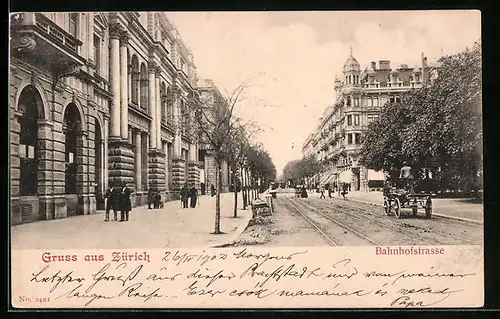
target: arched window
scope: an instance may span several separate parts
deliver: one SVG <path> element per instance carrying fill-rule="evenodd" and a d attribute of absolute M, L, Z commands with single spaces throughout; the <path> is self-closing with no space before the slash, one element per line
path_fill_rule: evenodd
<path fill-rule="evenodd" d="M 70 103 L 66 108 L 64 115 L 63 129 L 65 134 L 65 182 L 65 194 L 77 194 L 77 189 L 77 136 L 80 126 L 80 116 L 77 108 L 74 103 Z"/>
<path fill-rule="evenodd" d="M 147 112 L 148 108 L 148 75 L 146 66 L 143 62 L 141 65 L 140 72 L 140 100 L 139 104 L 141 108 Z"/>
<path fill-rule="evenodd" d="M 137 105 L 139 104 L 139 96 L 140 80 L 141 80 L 140 76 L 138 59 L 136 55 L 133 55 L 131 61 L 132 76 L 131 87 L 131 102 Z"/>
<path fill-rule="evenodd" d="M 351 106 L 351 97 L 349 96 L 347 96 L 346 100 L 346 104 L 347 106 Z"/>
<path fill-rule="evenodd" d="M 20 169 L 19 195 L 24 196 L 37 195 L 38 147 L 38 108 L 42 106 L 41 98 L 37 90 L 34 86 L 28 85 L 22 90 L 19 100 L 19 111 L 23 114 L 19 119 L 20 128 L 19 145 Z"/>

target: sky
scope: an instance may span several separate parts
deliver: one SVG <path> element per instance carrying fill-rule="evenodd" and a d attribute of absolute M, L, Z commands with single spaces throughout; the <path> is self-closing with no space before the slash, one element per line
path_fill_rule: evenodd
<path fill-rule="evenodd" d="M 390 60 L 392 67 L 404 63 L 412 67 L 418 67 L 422 51 L 431 63 L 443 55 L 447 55 L 462 51 L 481 38 L 481 19 L 479 11 L 333 11 L 271 12 L 170 12 L 166 14 L 176 26 L 184 42 L 192 51 L 199 78 L 212 79 L 221 92 L 233 92 L 242 82 L 247 84 L 244 96 L 236 110 L 236 115 L 248 121 L 255 122 L 262 130 L 256 137 L 270 154 L 279 176 L 287 162 L 302 157 L 302 146 L 309 134 L 313 132 L 324 110 L 335 102 L 334 85 L 335 76 L 341 76 L 343 66 L 351 50 L 363 70 L 371 61 Z"/>

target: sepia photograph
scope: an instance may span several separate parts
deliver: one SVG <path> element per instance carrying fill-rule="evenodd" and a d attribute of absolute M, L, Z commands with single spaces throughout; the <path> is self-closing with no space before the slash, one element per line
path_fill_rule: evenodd
<path fill-rule="evenodd" d="M 248 257 L 248 250 L 309 247 L 370 247 L 378 255 L 444 255 L 444 247 L 483 246 L 483 161 L 481 12 L 472 10 L 434 10 L 430 11 L 276 11 L 235 12 L 19 12 L 10 14 L 9 71 L 10 251 L 40 251 L 42 263 L 76 261 L 77 257 L 49 251 L 113 250 L 112 261 L 149 261 L 148 249 L 168 250 L 164 258 L 177 249 L 213 249 L 222 255 L 234 250 L 236 258 Z M 18 259 L 26 268 L 32 258 Z M 36 282 L 39 274 L 28 271 Z"/>
<path fill-rule="evenodd" d="M 482 152 L 480 15 L 476 11 L 390 12 L 215 12 L 19 13 L 11 15 L 10 99 L 11 217 L 13 248 L 115 248 L 217 245 L 343 245 L 482 244 Z"/>

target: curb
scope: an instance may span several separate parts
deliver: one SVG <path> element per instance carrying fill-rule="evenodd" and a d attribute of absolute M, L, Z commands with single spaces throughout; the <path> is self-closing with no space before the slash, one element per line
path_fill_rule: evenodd
<path fill-rule="evenodd" d="M 248 217 L 247 215 L 242 222 L 242 226 L 245 226 L 243 227 L 239 227 L 233 234 L 230 238 L 223 242 L 216 244 L 209 245 L 209 248 L 220 248 L 231 245 L 231 244 L 235 242 L 238 237 L 244 232 L 253 216 L 251 210 L 247 209 L 246 211 L 249 211 Z"/>
<path fill-rule="evenodd" d="M 440 218 L 457 220 L 481 225 L 484 225 L 484 221 L 481 221 L 467 218 L 454 216 L 443 214 L 437 213 L 433 213 L 432 216 L 436 216 Z M 372 205 L 376 206 L 383 207 L 383 204 L 375 203 L 367 201 L 355 199 L 346 199 L 348 200 Z"/>

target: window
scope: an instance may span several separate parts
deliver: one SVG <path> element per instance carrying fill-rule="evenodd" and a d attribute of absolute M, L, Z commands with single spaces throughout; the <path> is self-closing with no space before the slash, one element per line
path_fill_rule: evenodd
<path fill-rule="evenodd" d="M 373 115 L 369 115 L 371 114 L 367 115 L 367 124 L 368 124 L 372 123 L 374 119 L 373 120 Z"/>
<path fill-rule="evenodd" d="M 346 105 L 349 106 L 351 106 L 351 98 L 352 97 L 348 96 L 346 101 Z"/>
<path fill-rule="evenodd" d="M 371 97 L 368 97 L 367 100 L 367 104 L 369 107 L 373 106 L 373 102 Z"/>
<path fill-rule="evenodd" d="M 354 115 L 354 125 L 360 125 L 360 115 Z"/>
<path fill-rule="evenodd" d="M 390 103 L 394 103 L 395 101 L 395 100 L 394 96 L 390 96 Z"/>
<path fill-rule="evenodd" d="M 75 37 L 77 37 L 77 29 L 78 17 L 78 13 L 70 13 L 69 20 L 69 33 Z"/>
<path fill-rule="evenodd" d="M 350 126 L 352 125 L 352 115 L 348 115 L 347 118 L 347 125 Z"/>
<path fill-rule="evenodd" d="M 353 144 L 353 134 L 347 134 L 348 136 L 348 143 L 349 145 Z"/>
<path fill-rule="evenodd" d="M 379 106 L 378 99 L 378 97 L 373 97 L 373 106 Z"/>
<path fill-rule="evenodd" d="M 99 37 L 98 36 L 94 34 L 94 58 L 96 74 L 98 75 L 100 74 L 101 64 L 101 42 Z"/>
<path fill-rule="evenodd" d="M 359 106 L 359 98 L 357 97 L 355 98 L 354 99 L 354 106 Z"/>
<path fill-rule="evenodd" d="M 398 104 L 401 100 L 399 96 L 395 98 L 395 100 Z"/>
<path fill-rule="evenodd" d="M 31 86 L 27 86 L 21 93 L 18 106 L 23 115 L 19 119 L 20 128 L 19 137 L 20 176 L 19 185 L 19 196 L 29 196 L 37 194 L 38 151 L 37 147 L 38 143 L 38 93 L 35 88 Z"/>

